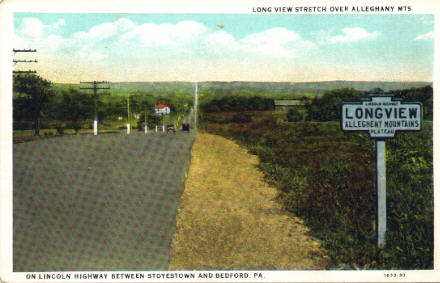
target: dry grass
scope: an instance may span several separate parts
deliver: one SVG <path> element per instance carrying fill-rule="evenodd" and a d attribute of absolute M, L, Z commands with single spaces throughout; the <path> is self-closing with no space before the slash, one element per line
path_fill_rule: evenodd
<path fill-rule="evenodd" d="M 301 220 L 287 213 L 273 199 L 277 196 L 277 191 L 262 181 L 262 173 L 257 170 L 258 158 L 231 141 L 218 136 L 207 134 L 199 134 L 193 147 L 191 164 L 185 190 L 179 210 L 176 233 L 174 237 L 170 269 L 285 269 L 323 269 L 327 267 L 325 252 L 317 241 L 308 234 L 308 229 L 303 225 Z"/>

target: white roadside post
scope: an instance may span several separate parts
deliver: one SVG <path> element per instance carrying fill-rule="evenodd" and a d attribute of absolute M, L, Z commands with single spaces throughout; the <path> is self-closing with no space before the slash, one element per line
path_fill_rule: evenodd
<path fill-rule="evenodd" d="M 130 134 L 130 123 L 127 123 L 126 128 L 127 126 L 127 134 Z"/>
<path fill-rule="evenodd" d="M 144 126 L 145 134 L 149 133 L 148 132 L 147 116 L 147 110 L 145 106 L 144 117 Z"/>
<path fill-rule="evenodd" d="M 341 127 L 342 131 L 363 131 L 368 133 L 370 138 L 375 140 L 375 151 L 376 155 L 375 162 L 377 198 L 377 246 L 381 248 L 385 245 L 386 227 L 386 162 L 385 139 L 394 138 L 396 133 L 400 131 L 420 131 L 422 126 L 422 104 L 418 102 L 407 103 L 391 95 L 377 94 L 372 94 L 371 97 L 362 98 L 361 101 L 351 102 L 342 102 L 340 106 L 341 116 Z"/>
<path fill-rule="evenodd" d="M 93 129 L 94 135 L 98 135 L 98 122 L 95 118 L 93 125 Z"/>
<path fill-rule="evenodd" d="M 165 132 L 164 115 L 165 114 L 160 115 L 162 116 L 162 132 Z"/>

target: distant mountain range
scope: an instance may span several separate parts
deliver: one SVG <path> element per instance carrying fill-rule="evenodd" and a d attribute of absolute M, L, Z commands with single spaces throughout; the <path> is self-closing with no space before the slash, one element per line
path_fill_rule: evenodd
<path fill-rule="evenodd" d="M 224 92 L 235 93 L 238 89 L 276 94 L 322 93 L 328 90 L 338 88 L 352 88 L 362 91 L 368 91 L 376 88 L 380 88 L 386 91 L 427 86 L 432 84 L 432 82 L 415 81 L 409 82 L 404 81 L 400 82 L 392 81 L 346 81 L 338 80 L 336 81 L 298 82 L 251 82 L 237 81 L 227 82 L 217 81 L 199 82 L 198 87 L 200 92 L 208 91 L 209 92 Z M 108 84 L 111 88 L 108 92 L 118 95 L 140 93 L 175 94 L 192 94 L 194 89 L 194 82 L 189 82 L 170 81 L 172 82 L 112 82 Z M 78 89 L 87 85 L 73 84 L 54 84 L 61 88 L 73 87 Z"/>
<path fill-rule="evenodd" d="M 237 87 L 253 89 L 257 89 L 274 93 L 305 93 L 309 92 L 316 93 L 321 93 L 331 89 L 342 88 L 352 88 L 361 91 L 368 91 L 378 87 L 386 91 L 426 86 L 428 85 L 432 85 L 432 82 L 425 82 L 421 81 L 407 82 L 381 81 L 343 81 L 339 80 L 337 81 L 328 81 L 306 82 L 230 82 L 205 82 L 199 83 L 199 86 L 215 88 L 221 86 L 225 88 L 237 88 Z"/>

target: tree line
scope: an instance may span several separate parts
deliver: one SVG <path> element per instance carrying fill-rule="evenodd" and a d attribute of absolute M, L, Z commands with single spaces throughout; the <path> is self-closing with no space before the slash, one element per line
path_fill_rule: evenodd
<path fill-rule="evenodd" d="M 371 95 L 371 92 L 360 91 L 350 88 L 346 88 L 344 89 L 336 89 L 325 92 L 322 96 L 316 97 L 309 101 L 306 105 L 306 120 L 313 121 L 333 121 L 340 120 L 340 115 L 339 106 L 342 101 L 354 101 L 358 100 L 362 97 L 367 97 Z M 432 120 L 433 114 L 433 88 L 429 85 L 424 87 L 404 89 L 402 90 L 394 90 L 391 94 L 396 98 L 400 98 L 404 101 L 411 102 L 421 102 L 423 106 L 423 119 Z M 375 91 L 381 92 L 380 88 Z"/>
<path fill-rule="evenodd" d="M 322 95 L 308 96 L 299 96 L 295 99 L 301 99 L 304 105 L 300 110 L 295 108 L 290 110 L 287 114 L 288 121 L 299 121 L 303 120 L 310 121 L 336 121 L 340 120 L 340 115 L 339 106 L 342 101 L 355 101 L 372 94 L 369 92 L 356 90 L 352 88 L 344 88 L 325 91 Z M 200 105 L 201 110 L 206 113 L 225 112 L 237 112 L 253 110 L 274 110 L 274 96 L 265 94 L 257 95 L 227 95 L 223 94 L 207 95 Z M 424 87 L 406 89 L 393 91 L 392 94 L 395 98 L 401 98 L 405 101 L 412 102 L 420 101 L 423 105 L 423 117 L 428 120 L 432 120 L 433 114 L 433 88 L 429 85 Z M 380 88 L 375 91 L 381 92 Z"/>
<path fill-rule="evenodd" d="M 95 103 L 97 108 L 98 120 L 102 121 L 103 119 L 114 120 L 120 117 L 127 118 L 128 106 L 129 105 L 131 113 L 138 113 L 139 117 L 137 120 L 139 127 L 143 126 L 145 119 L 150 127 L 155 124 L 157 118 L 154 114 L 154 105 L 158 103 L 163 103 L 169 105 L 173 113 L 187 113 L 192 105 L 193 101 L 192 96 L 177 94 L 170 96 L 161 96 L 160 94 L 148 95 L 139 92 L 128 96 L 112 95 L 107 91 L 98 91 L 98 96 L 96 102 L 90 91 L 84 91 L 73 88 L 61 88 L 56 86 L 51 82 L 35 74 L 14 74 L 13 81 L 13 110 L 14 130 L 33 129 L 36 136 L 39 136 L 41 128 L 55 128 L 61 131 L 65 128 L 73 129 L 77 133 L 93 118 Z"/>
<path fill-rule="evenodd" d="M 259 96 L 244 96 L 240 95 L 238 96 L 225 96 L 217 97 L 211 98 L 213 99 L 203 101 L 200 105 L 200 109 L 205 112 L 236 112 L 252 110 L 270 110 L 274 109 L 273 99 L 265 97 Z"/>
<path fill-rule="evenodd" d="M 160 102 L 170 105 L 172 113 L 187 113 L 193 104 L 191 95 L 176 94 L 165 96 L 138 92 L 130 96 L 112 95 L 108 92 L 101 91 L 96 103 L 91 93 L 72 88 L 57 88 L 49 81 L 35 74 L 15 74 L 13 80 L 13 107 L 14 129 L 34 129 L 37 137 L 41 128 L 70 128 L 78 132 L 88 120 L 92 119 L 95 103 L 97 104 L 98 119 L 116 119 L 120 117 L 127 117 L 127 109 L 129 102 L 131 112 L 140 114 L 138 121 L 139 128 L 146 121 L 149 126 L 154 125 L 157 118 L 154 114 L 154 105 Z M 330 90 L 321 95 L 298 97 L 303 100 L 305 107 L 300 111 L 293 109 L 289 111 L 287 118 L 292 121 L 304 120 L 309 121 L 335 121 L 340 119 L 339 104 L 343 101 L 352 101 L 370 95 L 366 92 L 348 88 Z M 274 110 L 274 100 L 276 96 L 265 93 L 259 94 L 241 89 L 238 96 L 230 93 L 207 93 L 201 96 L 200 108 L 202 113 L 229 112 L 239 112 L 253 110 L 261 111 Z M 394 96 L 410 102 L 418 101 L 422 102 L 424 119 L 432 120 L 433 96 L 433 88 L 429 86 L 393 91 Z"/>

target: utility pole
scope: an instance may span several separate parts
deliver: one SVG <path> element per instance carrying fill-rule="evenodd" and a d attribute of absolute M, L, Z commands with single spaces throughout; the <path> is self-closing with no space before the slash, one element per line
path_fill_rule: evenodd
<path fill-rule="evenodd" d="M 22 53 L 36 52 L 36 49 L 13 49 L 14 54 L 14 56 L 17 52 Z M 23 60 L 13 59 L 13 61 L 14 65 L 18 63 L 35 63 L 39 62 L 35 59 L 36 60 Z M 19 70 L 15 71 L 14 69 L 13 73 L 15 74 L 20 73 L 36 73 L 36 71 L 34 70 L 30 70 L 22 71 Z"/>
<path fill-rule="evenodd" d="M 128 96 L 127 99 L 127 134 L 130 134 L 130 119 L 131 121 L 130 116 L 130 96 Z"/>
<path fill-rule="evenodd" d="M 194 114 L 194 128 L 196 131 L 197 127 L 197 111 L 198 95 L 198 84 L 196 81 L 195 85 L 194 94 L 194 110 L 193 108 Z"/>
<path fill-rule="evenodd" d="M 147 107 L 145 104 L 144 115 L 144 122 L 145 126 L 144 124 L 145 128 L 144 128 L 145 130 L 145 134 L 149 133 L 148 132 L 148 128 L 147 117 Z"/>
<path fill-rule="evenodd" d="M 97 94 L 97 90 L 107 89 L 111 89 L 110 88 L 109 86 L 105 87 L 99 87 L 99 84 L 107 84 L 110 82 L 106 81 L 93 81 L 89 82 L 79 82 L 82 84 L 91 84 L 94 86 L 92 87 L 83 87 L 79 89 L 88 89 L 93 90 L 94 106 L 94 123 L 93 125 L 94 135 L 97 135 L 98 133 L 98 121 L 97 102 L 98 98 Z"/>

